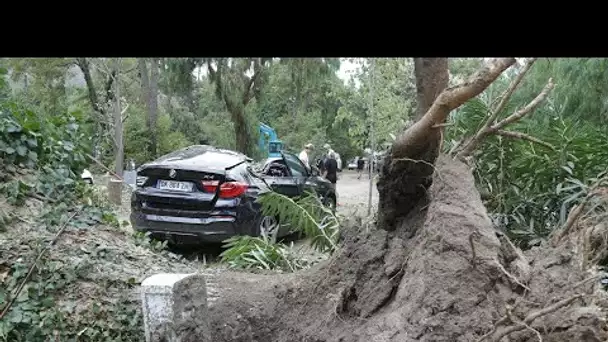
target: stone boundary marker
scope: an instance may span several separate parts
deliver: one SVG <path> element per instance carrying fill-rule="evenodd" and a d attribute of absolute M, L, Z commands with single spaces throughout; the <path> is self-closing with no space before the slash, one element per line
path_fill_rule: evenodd
<path fill-rule="evenodd" d="M 141 285 L 141 294 L 146 342 L 187 342 L 191 341 L 204 342 L 209 342 L 209 328 L 206 280 L 204 274 L 171 274 L 165 273 L 151 276 L 145 279 Z"/>

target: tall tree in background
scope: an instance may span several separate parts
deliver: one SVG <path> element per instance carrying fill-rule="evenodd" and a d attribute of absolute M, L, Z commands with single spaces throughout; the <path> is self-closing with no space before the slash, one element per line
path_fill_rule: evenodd
<path fill-rule="evenodd" d="M 90 104 L 93 110 L 90 120 L 95 128 L 93 139 L 93 145 L 97 147 L 102 145 L 106 135 L 109 131 L 111 126 L 110 122 L 112 117 L 109 113 L 110 104 L 114 99 L 113 84 L 116 75 L 115 70 L 111 70 L 109 74 L 105 76 L 105 80 L 103 86 L 103 92 L 100 94 L 96 83 L 93 77 L 93 73 L 90 60 L 83 57 L 81 58 L 76 58 L 76 64 L 82 72 L 87 88 L 87 93 Z M 102 151 L 100 148 L 95 148 L 92 154 L 97 158 Z"/>
<path fill-rule="evenodd" d="M 260 58 L 232 59 L 224 58 L 207 59 L 207 67 L 210 80 L 215 84 L 215 88 L 216 96 L 223 101 L 230 115 L 231 120 L 234 126 L 234 130 L 236 142 L 236 149 L 244 154 L 251 155 L 255 154 L 254 134 L 251 132 L 249 120 L 247 116 L 246 107 L 253 98 L 259 99 L 261 95 L 261 80 L 265 65 L 270 59 Z M 251 77 L 246 74 L 253 69 Z"/>
<path fill-rule="evenodd" d="M 113 60 L 112 73 L 114 76 L 114 109 L 113 113 L 114 119 L 114 136 L 115 158 L 115 173 L 120 176 L 123 176 L 124 162 L 124 153 L 123 130 L 123 112 L 121 104 L 121 93 L 119 77 L 120 77 L 121 63 L 120 57 Z"/>
<path fill-rule="evenodd" d="M 149 147 L 152 157 L 156 157 L 158 149 L 158 139 L 156 129 L 158 117 L 158 92 L 159 70 L 159 58 L 139 58 L 138 61 L 139 71 L 141 79 L 141 101 L 147 111 L 147 120 L 146 120 L 149 136 Z M 150 67 L 148 69 L 148 63 L 150 63 Z"/>

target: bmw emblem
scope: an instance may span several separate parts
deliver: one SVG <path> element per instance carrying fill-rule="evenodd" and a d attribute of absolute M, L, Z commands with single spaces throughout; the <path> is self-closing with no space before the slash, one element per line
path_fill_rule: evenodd
<path fill-rule="evenodd" d="M 169 172 L 169 176 L 172 178 L 175 178 L 176 176 L 176 171 L 173 169 L 172 168 Z"/>

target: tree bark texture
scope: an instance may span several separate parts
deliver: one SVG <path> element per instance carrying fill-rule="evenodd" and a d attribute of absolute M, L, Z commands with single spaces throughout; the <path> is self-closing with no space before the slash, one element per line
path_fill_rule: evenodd
<path fill-rule="evenodd" d="M 147 112 L 146 121 L 149 137 L 149 149 L 153 157 L 157 157 L 157 143 L 156 128 L 158 105 L 158 59 L 150 59 L 150 69 L 148 69 L 148 60 L 145 58 L 138 58 L 138 64 L 141 80 L 141 102 L 145 107 Z"/>
<path fill-rule="evenodd" d="M 448 86 L 449 77 L 448 64 L 448 58 L 414 58 L 414 70 L 416 82 L 417 98 L 416 120 L 420 119 L 432 105 L 437 96 Z"/>
<path fill-rule="evenodd" d="M 158 114 L 158 89 L 159 67 L 159 62 L 158 58 L 151 58 L 150 73 L 150 83 L 148 105 L 149 110 L 149 114 L 150 146 L 150 150 L 154 158 L 156 158 L 158 154 L 157 124 Z"/>
<path fill-rule="evenodd" d="M 124 152 L 123 133 L 123 129 L 122 110 L 120 100 L 120 83 L 118 79 L 119 75 L 120 65 L 120 59 L 115 59 L 113 68 L 115 72 L 116 78 L 114 82 L 115 105 L 114 112 L 114 132 L 115 154 L 115 173 L 122 177 L 124 168 Z"/>

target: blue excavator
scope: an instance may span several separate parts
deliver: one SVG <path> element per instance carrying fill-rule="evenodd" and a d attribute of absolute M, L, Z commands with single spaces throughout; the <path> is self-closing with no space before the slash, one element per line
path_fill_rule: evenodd
<path fill-rule="evenodd" d="M 276 132 L 273 128 L 265 124 L 260 122 L 259 125 L 259 148 L 262 153 L 264 157 L 269 158 L 275 158 L 273 157 L 282 158 L 281 153 L 284 147 L 283 142 L 279 140 Z"/>

